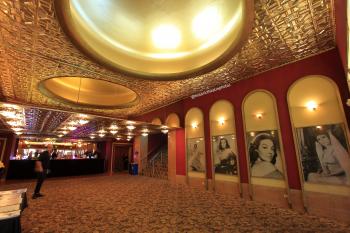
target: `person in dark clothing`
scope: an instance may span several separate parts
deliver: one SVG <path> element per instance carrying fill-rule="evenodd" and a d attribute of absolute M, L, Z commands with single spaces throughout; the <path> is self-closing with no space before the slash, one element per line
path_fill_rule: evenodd
<path fill-rule="evenodd" d="M 85 154 L 86 158 L 90 159 L 93 158 L 94 158 L 93 152 L 91 151 L 86 151 Z"/>
<path fill-rule="evenodd" d="M 58 155 L 57 153 L 57 149 L 56 148 L 54 149 L 53 150 L 51 157 L 53 159 L 57 159 Z"/>
<path fill-rule="evenodd" d="M 93 153 L 93 157 L 97 159 L 98 157 L 99 159 L 99 154 L 98 150 L 95 150 Z"/>
<path fill-rule="evenodd" d="M 37 181 L 33 196 L 31 197 L 34 199 L 44 196 L 40 192 L 41 187 L 45 179 L 49 168 L 50 160 L 52 149 L 52 145 L 50 144 L 48 144 L 47 149 L 41 153 L 40 154 L 38 159 L 41 163 L 43 169 L 39 172 L 37 172 Z"/>

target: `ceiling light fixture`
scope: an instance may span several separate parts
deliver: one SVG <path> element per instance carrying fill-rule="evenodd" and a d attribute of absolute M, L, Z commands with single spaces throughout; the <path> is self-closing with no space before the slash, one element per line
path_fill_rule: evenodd
<path fill-rule="evenodd" d="M 90 121 L 83 119 L 81 119 L 78 121 L 80 125 L 83 125 L 89 122 Z"/>
<path fill-rule="evenodd" d="M 125 127 L 129 130 L 134 130 L 136 127 L 132 125 L 128 125 Z"/>
<path fill-rule="evenodd" d="M 111 130 L 115 130 L 118 129 L 118 126 L 114 124 L 113 123 L 110 127 Z"/>
<path fill-rule="evenodd" d="M 113 130 L 112 130 L 109 132 L 113 135 L 117 133 L 119 131 Z"/>
<path fill-rule="evenodd" d="M 181 34 L 179 30 L 176 26 L 169 24 L 164 24 L 159 26 L 152 31 L 152 40 L 155 47 L 162 49 L 174 49 L 178 47 L 181 41 Z"/>
<path fill-rule="evenodd" d="M 74 126 L 70 126 L 66 128 L 70 129 L 69 130 L 73 131 L 78 128 Z"/>

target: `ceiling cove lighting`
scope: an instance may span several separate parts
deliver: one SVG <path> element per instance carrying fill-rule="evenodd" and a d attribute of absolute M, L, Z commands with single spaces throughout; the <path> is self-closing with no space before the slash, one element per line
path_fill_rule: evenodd
<path fill-rule="evenodd" d="M 224 62 L 228 61 L 246 42 L 253 27 L 254 19 L 254 0 L 220 0 L 200 1 L 196 0 L 176 1 L 161 1 L 157 0 L 137 1 L 137 7 L 128 0 L 105 0 L 101 1 L 85 0 L 58 0 L 54 2 L 56 15 L 62 27 L 69 37 L 79 49 L 100 63 L 112 69 L 127 73 L 130 77 L 165 81 L 188 78 L 199 73 L 204 74 L 216 69 Z"/>
<path fill-rule="evenodd" d="M 192 22 L 192 30 L 194 34 L 197 38 L 202 40 L 207 39 L 217 33 L 221 30 L 222 18 L 219 11 L 218 7 L 214 6 L 208 6 L 195 17 Z"/>

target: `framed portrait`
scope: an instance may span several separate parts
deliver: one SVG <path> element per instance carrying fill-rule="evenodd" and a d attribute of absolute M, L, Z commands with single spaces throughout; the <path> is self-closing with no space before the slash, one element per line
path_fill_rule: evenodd
<path fill-rule="evenodd" d="M 250 171 L 252 177 L 268 178 L 277 179 L 284 179 L 284 175 L 283 162 L 280 147 L 278 132 L 277 130 L 272 130 L 268 131 L 253 131 L 247 133 L 247 148 Z"/>
<path fill-rule="evenodd" d="M 238 173 L 238 163 L 237 159 L 238 159 L 237 153 L 236 140 L 235 135 L 232 134 L 228 135 L 212 136 L 212 144 L 213 162 L 214 170 L 215 174 L 231 175 L 237 175 Z"/>
<path fill-rule="evenodd" d="M 307 182 L 314 183 L 344 185 L 350 185 L 349 174 L 350 176 L 350 160 L 346 135 L 342 124 L 332 124 L 330 125 L 322 125 L 309 127 L 297 128 L 296 133 L 299 152 L 298 154 L 304 181 Z"/>
<path fill-rule="evenodd" d="M 187 139 L 187 168 L 189 172 L 199 172 L 204 173 L 205 171 L 205 164 L 206 166 L 205 159 L 205 153 L 204 138 L 190 138 L 192 139 Z"/>

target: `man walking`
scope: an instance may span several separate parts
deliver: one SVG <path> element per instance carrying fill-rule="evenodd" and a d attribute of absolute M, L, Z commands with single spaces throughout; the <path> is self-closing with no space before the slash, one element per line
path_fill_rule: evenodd
<path fill-rule="evenodd" d="M 48 144 L 47 146 L 47 150 L 41 153 L 40 154 L 37 162 L 41 163 L 42 167 L 41 171 L 36 171 L 37 173 L 37 181 L 34 193 L 32 197 L 34 199 L 35 199 L 44 195 L 40 193 L 41 186 L 45 179 L 49 168 L 51 153 L 53 148 L 52 144 Z"/>

